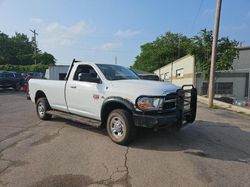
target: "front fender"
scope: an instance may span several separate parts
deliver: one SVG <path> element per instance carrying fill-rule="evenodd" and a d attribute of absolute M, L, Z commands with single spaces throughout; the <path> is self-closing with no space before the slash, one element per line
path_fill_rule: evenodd
<path fill-rule="evenodd" d="M 128 109 L 132 111 L 135 111 L 134 104 L 128 100 L 121 97 L 113 96 L 111 97 L 107 97 L 104 101 L 102 105 L 101 113 L 105 107 L 106 106 L 111 103 L 118 103 L 123 105 Z"/>
<path fill-rule="evenodd" d="M 107 97 L 104 101 L 101 108 L 101 117 L 102 121 L 105 121 L 109 112 L 113 110 L 113 109 L 120 108 L 125 108 L 133 113 L 134 113 L 135 109 L 134 104 L 128 100 L 121 97 L 113 96 L 111 97 Z"/>

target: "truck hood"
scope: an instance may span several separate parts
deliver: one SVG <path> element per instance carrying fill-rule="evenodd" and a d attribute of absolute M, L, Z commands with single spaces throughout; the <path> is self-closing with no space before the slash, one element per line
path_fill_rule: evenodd
<path fill-rule="evenodd" d="M 172 92 L 176 92 L 180 87 L 177 86 L 172 84 L 169 82 L 162 82 L 158 81 L 142 80 L 143 79 L 137 80 L 132 80 L 127 80 L 111 81 L 111 83 L 112 87 L 116 90 L 120 90 L 121 92 L 125 92 L 131 95 L 131 94 L 139 96 L 140 95 L 147 95 L 158 96 L 165 95 Z"/>

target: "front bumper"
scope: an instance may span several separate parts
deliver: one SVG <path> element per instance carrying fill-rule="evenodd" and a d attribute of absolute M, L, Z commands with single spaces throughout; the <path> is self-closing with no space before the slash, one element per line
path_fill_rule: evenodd
<path fill-rule="evenodd" d="M 148 112 L 134 112 L 133 115 L 134 122 L 135 126 L 145 127 L 150 128 L 156 128 L 164 126 L 175 126 L 178 128 L 180 128 L 194 121 L 196 116 L 197 102 L 197 92 L 195 88 L 191 85 L 185 85 L 179 90 L 178 90 L 176 95 L 175 102 L 175 107 L 173 108 L 162 111 Z M 191 87 L 191 89 L 184 89 L 188 87 Z"/>

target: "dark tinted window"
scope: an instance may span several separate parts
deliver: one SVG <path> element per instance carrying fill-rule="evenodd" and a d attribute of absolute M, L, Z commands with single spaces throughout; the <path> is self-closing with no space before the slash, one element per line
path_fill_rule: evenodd
<path fill-rule="evenodd" d="M 122 66 L 115 65 L 103 64 L 97 64 L 97 65 L 102 72 L 106 78 L 106 79 L 111 80 L 115 80 L 132 79 L 139 79 L 139 78 L 134 72 L 129 69 Z"/>
<path fill-rule="evenodd" d="M 20 75 L 22 74 L 16 73 L 15 72 L 15 77 L 18 78 L 24 78 Z"/>
<path fill-rule="evenodd" d="M 215 83 L 215 88 L 214 86 L 215 94 L 233 94 L 233 83 L 231 82 L 221 82 L 219 83 Z M 207 94 L 208 87 L 208 83 L 204 82 L 203 85 L 202 89 L 202 93 L 203 95 Z"/>
<path fill-rule="evenodd" d="M 4 73 L 6 78 L 13 78 L 14 76 L 14 74 L 12 73 Z"/>

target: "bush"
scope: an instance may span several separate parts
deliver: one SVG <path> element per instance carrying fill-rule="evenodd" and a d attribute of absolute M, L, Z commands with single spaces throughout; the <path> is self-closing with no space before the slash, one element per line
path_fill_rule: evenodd
<path fill-rule="evenodd" d="M 21 73 L 34 72 L 40 72 L 45 73 L 45 72 L 49 65 L 41 64 L 24 65 L 18 65 L 7 64 L 3 65 L 0 65 L 0 70 L 9 71 L 13 71 Z"/>

